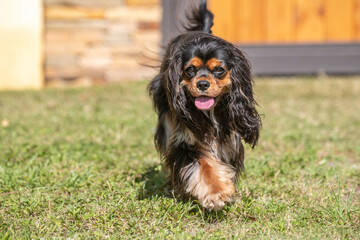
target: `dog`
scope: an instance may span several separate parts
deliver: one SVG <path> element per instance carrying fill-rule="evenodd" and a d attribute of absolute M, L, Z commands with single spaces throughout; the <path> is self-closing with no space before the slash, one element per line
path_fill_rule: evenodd
<path fill-rule="evenodd" d="M 253 95 L 253 83 L 250 63 L 241 51 L 233 44 L 213 35 L 211 29 L 213 25 L 213 15 L 207 8 L 206 0 L 202 0 L 198 8 L 187 15 L 187 21 L 186 32 L 176 37 L 168 43 L 158 75 L 148 84 L 148 90 L 153 102 L 154 108 L 158 115 L 158 121 L 154 138 L 156 147 L 163 159 L 165 167 L 169 170 L 169 181 L 174 192 L 178 195 L 196 200 L 205 208 L 211 210 L 220 210 L 228 203 L 232 201 L 235 190 L 235 184 L 240 174 L 244 169 L 244 148 L 242 141 L 254 147 L 258 141 L 261 125 L 261 119 L 256 109 L 257 104 Z"/>

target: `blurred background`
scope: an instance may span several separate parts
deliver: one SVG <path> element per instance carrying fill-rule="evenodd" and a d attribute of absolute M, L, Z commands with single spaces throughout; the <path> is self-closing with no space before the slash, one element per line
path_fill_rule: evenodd
<path fill-rule="evenodd" d="M 163 47 L 169 39 L 182 31 L 177 21 L 177 16 L 187 10 L 189 4 L 197 5 L 199 1 L 173 0 L 7 0 L 0 0 L 0 90 L 9 89 L 40 89 L 47 86 L 80 86 L 136 80 L 149 79 L 155 75 L 156 70 L 146 66 L 158 65 Z M 210 9 L 215 15 L 213 30 L 214 34 L 239 45 L 249 57 L 256 75 L 267 75 L 354 74 L 360 74 L 360 0 L 208 0 Z"/>

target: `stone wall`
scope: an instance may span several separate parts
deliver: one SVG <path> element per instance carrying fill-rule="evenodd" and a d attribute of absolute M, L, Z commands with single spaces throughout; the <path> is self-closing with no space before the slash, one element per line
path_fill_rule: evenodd
<path fill-rule="evenodd" d="M 142 65 L 158 65 L 158 58 L 160 50 L 161 36 L 160 28 L 161 16 L 161 5 L 159 0 L 45 0 L 45 78 L 48 85 L 71 84 L 90 84 L 108 82 L 115 82 L 127 80 L 135 80 L 154 77 L 155 70 Z"/>

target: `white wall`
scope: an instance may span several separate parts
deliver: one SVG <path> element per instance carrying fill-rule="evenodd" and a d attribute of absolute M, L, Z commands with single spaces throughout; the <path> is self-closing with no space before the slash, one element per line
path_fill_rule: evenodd
<path fill-rule="evenodd" d="M 20 89 L 29 88 L 38 89 L 42 87 L 44 83 L 43 76 L 43 52 L 42 48 L 43 44 L 43 6 L 42 0 L 0 0 L 0 90 L 5 89 Z"/>

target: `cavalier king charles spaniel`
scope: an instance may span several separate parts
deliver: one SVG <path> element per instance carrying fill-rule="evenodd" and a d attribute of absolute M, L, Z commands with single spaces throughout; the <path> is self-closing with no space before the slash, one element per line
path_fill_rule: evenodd
<path fill-rule="evenodd" d="M 218 210 L 224 207 L 227 202 L 231 202 L 235 191 L 235 183 L 239 174 L 244 168 L 244 149 L 242 140 L 254 147 L 258 141 L 261 124 L 261 120 L 255 108 L 256 102 L 253 96 L 251 68 L 249 62 L 241 51 L 233 44 L 211 34 L 211 28 L 213 24 L 213 14 L 206 8 L 206 0 L 202 0 L 200 7 L 187 16 L 186 32 L 171 40 L 167 47 L 159 73 L 149 84 L 148 89 L 158 116 L 158 122 L 155 135 L 155 144 L 163 159 L 165 166 L 170 172 L 170 180 L 172 188 L 178 195 L 196 200 L 205 208 L 212 210 Z"/>

